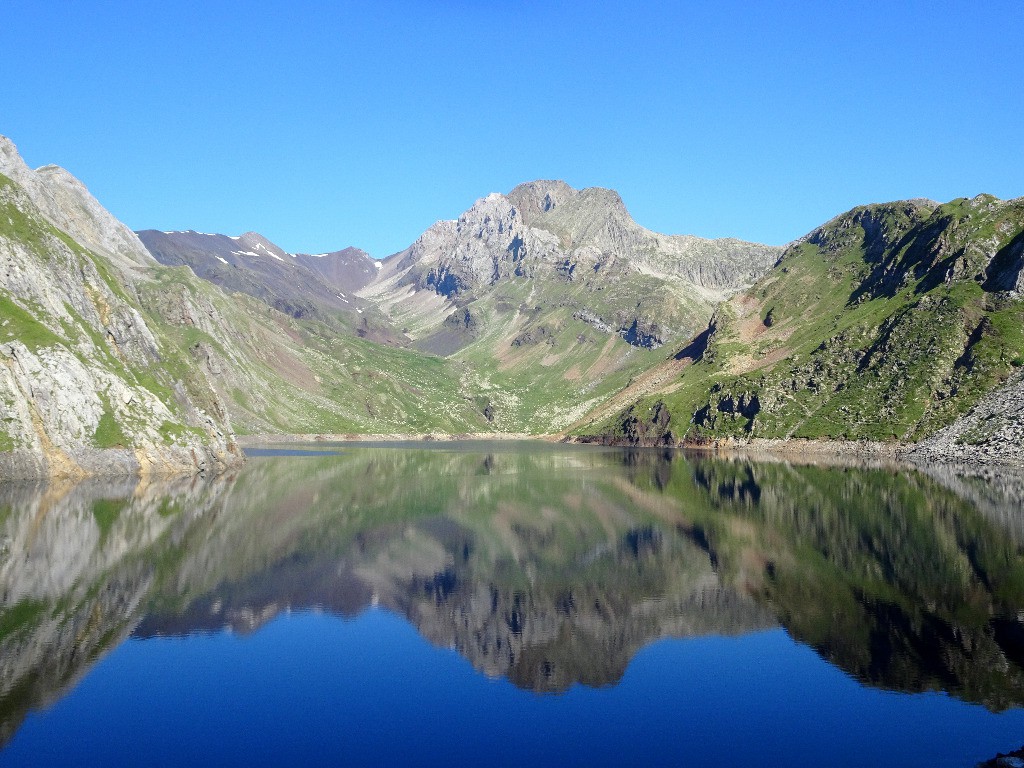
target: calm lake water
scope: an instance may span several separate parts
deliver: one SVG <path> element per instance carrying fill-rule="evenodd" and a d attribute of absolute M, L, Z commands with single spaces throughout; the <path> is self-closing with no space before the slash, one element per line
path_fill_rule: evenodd
<path fill-rule="evenodd" d="M 76 485 L 0 485 L 0 765 L 605 765 L 968 766 L 1024 745 L 1024 516 L 1013 478 L 966 479 L 938 470 L 922 473 L 708 459 L 646 451 L 523 444 L 445 445 L 428 448 L 344 445 L 256 452 L 239 472 L 212 480 L 90 481 Z"/>

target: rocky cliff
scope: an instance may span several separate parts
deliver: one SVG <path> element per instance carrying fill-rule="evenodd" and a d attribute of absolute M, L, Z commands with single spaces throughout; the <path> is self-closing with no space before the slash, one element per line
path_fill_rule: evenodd
<path fill-rule="evenodd" d="M 133 281 L 144 279 L 151 258 L 132 233 L 117 222 L 65 172 L 49 166 L 37 172 L 27 170 L 9 140 L 0 138 L 0 376 L 0 477 L 7 479 L 52 475 L 206 470 L 220 468 L 238 459 L 229 423 L 205 380 L 190 389 L 166 370 L 166 362 L 174 353 L 145 317 Z"/>
<path fill-rule="evenodd" d="M 43 218 L 84 247 L 113 261 L 121 268 L 153 264 L 153 258 L 136 235 L 101 205 L 88 191 L 85 185 L 65 170 L 55 165 L 47 165 L 35 170 L 30 169 L 19 155 L 15 146 L 8 138 L 0 136 L 0 171 L 18 186 Z"/>
<path fill-rule="evenodd" d="M 578 191 L 559 181 L 538 181 L 520 185 L 506 195 L 495 193 L 479 200 L 457 220 L 436 222 L 410 247 L 384 261 L 380 276 L 361 294 L 382 304 L 397 320 L 412 325 L 413 336 L 421 338 L 437 328 L 454 307 L 465 307 L 510 283 L 524 283 L 543 309 L 559 301 L 572 309 L 575 315 L 600 333 L 616 333 L 631 344 L 652 348 L 689 331 L 708 316 L 710 306 L 760 276 L 777 261 L 782 249 L 734 240 L 707 240 L 690 236 L 665 236 L 643 228 L 632 219 L 617 192 L 595 187 Z"/>

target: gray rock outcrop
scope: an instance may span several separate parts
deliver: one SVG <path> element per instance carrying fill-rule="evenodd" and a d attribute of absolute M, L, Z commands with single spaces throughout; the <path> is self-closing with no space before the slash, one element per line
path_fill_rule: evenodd
<path fill-rule="evenodd" d="M 92 251 L 110 258 L 123 267 L 134 265 L 152 265 L 154 260 L 137 236 L 128 227 L 118 220 L 93 197 L 83 183 L 59 166 L 49 164 L 33 171 L 27 166 L 10 139 L 0 135 L 0 172 L 18 184 L 44 218 L 59 229 L 67 233 L 77 242 Z"/>
<path fill-rule="evenodd" d="M 28 181 L 28 190 L 6 175 L 0 175 L 0 348 L 0 479 L 15 479 L 53 475 L 108 474 L 181 471 L 191 472 L 217 468 L 240 459 L 222 410 L 207 411 L 162 368 L 166 351 L 142 313 L 132 279 L 143 279 L 151 258 L 135 249 L 136 239 L 65 173 L 27 173 L 8 140 L 2 140 L 3 165 Z M 35 203 L 36 198 L 48 206 L 46 212 Z M 57 221 L 66 224 L 71 231 L 58 229 Z M 89 247 L 75 240 L 80 235 Z"/>
<path fill-rule="evenodd" d="M 438 221 L 405 250 L 384 260 L 379 277 L 359 292 L 408 328 L 415 339 L 436 329 L 455 306 L 463 306 L 517 280 L 530 287 L 538 308 L 570 304 L 578 317 L 594 317 L 594 329 L 610 328 L 634 346 L 655 346 L 707 323 L 711 306 L 756 279 L 776 263 L 783 249 L 730 239 L 708 240 L 691 236 L 665 236 L 643 228 L 633 220 L 617 192 L 596 187 L 577 191 L 561 181 L 536 181 L 516 186 L 508 195 L 493 193 L 479 200 L 455 221 Z"/>
<path fill-rule="evenodd" d="M 985 465 L 1009 464 L 1024 467 L 1024 371 L 1000 387 L 985 395 L 973 409 L 950 425 L 920 442 L 908 452 L 908 456 L 917 461 L 948 461 Z"/>

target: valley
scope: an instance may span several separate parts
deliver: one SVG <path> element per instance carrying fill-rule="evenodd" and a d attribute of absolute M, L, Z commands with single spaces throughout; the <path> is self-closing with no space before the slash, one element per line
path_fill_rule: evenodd
<path fill-rule="evenodd" d="M 918 200 L 856 207 L 784 247 L 656 233 L 635 223 L 617 192 L 596 188 L 577 190 L 560 181 L 535 181 L 482 197 L 455 220 L 436 222 L 404 250 L 378 261 L 352 245 L 322 254 L 291 254 L 256 232 L 232 235 L 183 231 L 130 231 L 95 200 L 81 183 L 56 166 L 28 169 L 9 140 L 0 140 L 0 307 L 0 375 L 0 467 L 5 477 L 215 470 L 241 460 L 238 435 L 431 436 L 522 435 L 618 444 L 715 447 L 798 440 L 880 444 L 906 456 L 1020 463 L 1024 350 L 1024 202 L 981 195 L 944 204 Z"/>

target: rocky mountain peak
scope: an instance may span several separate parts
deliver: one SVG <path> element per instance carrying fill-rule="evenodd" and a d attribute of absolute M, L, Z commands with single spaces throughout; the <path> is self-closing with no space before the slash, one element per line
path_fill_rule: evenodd
<path fill-rule="evenodd" d="M 511 347 L 518 350 L 554 344 L 555 329 L 574 327 L 576 333 L 566 332 L 582 346 L 590 333 L 618 334 L 631 346 L 655 347 L 678 336 L 688 338 L 708 321 L 711 305 L 756 279 L 776 262 L 783 249 L 736 241 L 660 235 L 635 223 L 617 191 L 596 187 L 576 191 L 563 181 L 539 180 L 518 185 L 506 195 L 493 193 L 479 199 L 455 221 L 437 221 L 408 248 L 386 260 L 377 278 L 358 294 L 375 303 L 422 348 L 444 356 L 486 334 L 494 322 L 517 324 L 519 333 L 504 325 Z M 497 321 L 497 313 L 516 313 Z M 530 305 L 518 298 L 528 294 Z"/>
<path fill-rule="evenodd" d="M 848 247 L 855 242 L 862 242 L 867 249 L 873 253 L 890 245 L 914 226 L 928 219 L 939 206 L 934 201 L 918 198 L 856 207 L 834 218 L 799 240 L 797 244 L 807 242 L 820 247 L 829 253 L 836 252 Z"/>
<path fill-rule="evenodd" d="M 462 214 L 456 222 L 456 233 L 479 237 L 487 237 L 493 234 L 502 234 L 511 230 L 520 218 L 517 209 L 506 196 L 500 193 L 492 193 L 474 202 L 472 207 Z"/>
<path fill-rule="evenodd" d="M 620 195 L 613 190 L 597 187 L 592 187 L 575 192 L 561 200 L 559 204 L 533 218 L 531 226 L 553 233 L 560 239 L 562 247 L 569 250 L 589 246 L 595 247 L 604 253 L 622 255 L 641 250 L 656 250 L 655 234 L 638 225 L 629 213 Z"/>
<path fill-rule="evenodd" d="M 537 216 L 552 210 L 578 194 L 576 190 L 563 181 L 557 180 L 538 180 L 517 185 L 507 196 L 514 206 L 520 211 L 525 222 L 531 224 Z"/>
<path fill-rule="evenodd" d="M 34 171 L 28 167 L 9 138 L 0 135 L 0 172 L 15 181 L 25 192 L 47 221 L 72 236 L 77 242 L 93 251 L 111 257 L 122 269 L 154 264 L 153 259 L 136 235 L 125 225 L 119 221 L 94 198 L 83 183 L 64 169 L 54 165 L 48 165 Z"/>
<path fill-rule="evenodd" d="M 0 172 L 15 180 L 29 172 L 30 170 L 21 157 L 14 142 L 9 138 L 0 134 Z"/>

